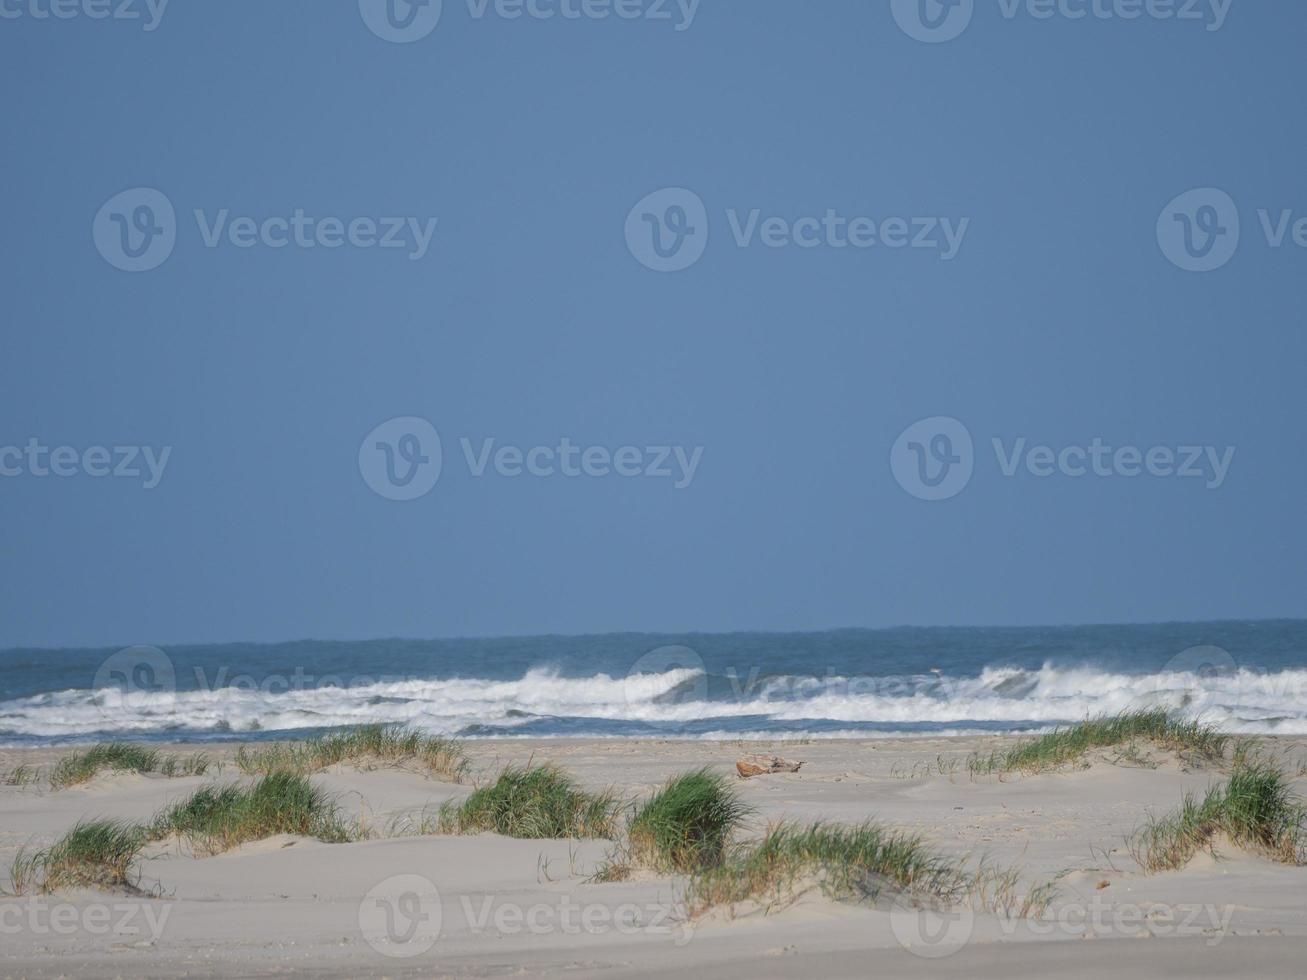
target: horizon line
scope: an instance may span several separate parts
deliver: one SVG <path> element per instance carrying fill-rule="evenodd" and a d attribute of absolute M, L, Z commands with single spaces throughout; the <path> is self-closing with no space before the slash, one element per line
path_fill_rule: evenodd
<path fill-rule="evenodd" d="M 809 629 L 655 630 L 612 630 L 571 633 L 557 632 L 534 632 L 474 635 L 470 634 L 439 636 L 382 636 L 343 638 L 303 637 L 279 640 L 236 640 L 51 646 L 21 645 L 0 647 L 0 654 L 26 651 L 45 652 L 67 652 L 129 649 L 133 647 L 149 647 L 177 649 L 234 646 L 284 646 L 303 643 L 336 644 L 388 642 L 415 643 L 447 643 L 480 641 L 551 639 L 588 639 L 609 636 L 648 636 L 679 637 L 702 636 L 723 637 L 749 634 L 769 636 L 811 635 L 842 632 L 889 632 L 907 630 L 1014 630 L 1173 626 L 1199 626 L 1225 624 L 1253 624 L 1295 622 L 1307 622 L 1307 616 L 1272 616 L 1252 618 L 1222 618 L 1199 620 L 1165 620 L 1011 624 L 899 624 L 888 626 L 840 626 Z"/>

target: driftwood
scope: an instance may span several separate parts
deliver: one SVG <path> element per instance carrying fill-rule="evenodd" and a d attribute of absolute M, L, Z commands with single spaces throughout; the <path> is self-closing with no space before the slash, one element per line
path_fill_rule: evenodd
<path fill-rule="evenodd" d="M 750 755 L 736 762 L 737 771 L 740 777 L 745 779 L 761 775 L 783 772 L 798 772 L 803 762 L 791 762 L 775 756 L 765 755 Z"/>

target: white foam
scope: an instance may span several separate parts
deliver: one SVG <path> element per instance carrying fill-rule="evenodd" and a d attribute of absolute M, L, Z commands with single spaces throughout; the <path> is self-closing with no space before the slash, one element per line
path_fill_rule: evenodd
<path fill-rule="evenodd" d="M 720 720 L 718 736 L 792 737 L 792 733 L 768 730 L 768 720 L 801 729 L 803 722 L 896 724 L 929 723 L 934 731 L 843 731 L 865 737 L 880 734 L 938 735 L 943 730 L 978 731 L 974 725 L 1049 725 L 1146 706 L 1167 706 L 1236 734 L 1307 734 L 1307 669 L 1264 674 L 1247 671 L 1210 676 L 1181 672 L 1135 675 L 1047 665 L 1033 672 L 1009 667 L 988 668 L 978 677 L 951 677 L 932 674 L 891 677 L 780 677 L 753 684 L 739 682 L 725 699 L 706 700 L 703 672 L 685 668 L 621 678 L 602 673 L 573 679 L 549 669 L 532 669 L 519 679 L 383 679 L 350 686 L 291 687 L 284 684 L 244 685 L 190 691 L 124 694 L 115 690 L 53 692 L 0 703 L 0 734 L 60 739 L 98 733 L 165 734 L 171 731 L 284 731 L 375 722 L 407 723 L 432 732 L 457 733 L 473 725 L 512 730 L 544 717 L 671 724 Z"/>

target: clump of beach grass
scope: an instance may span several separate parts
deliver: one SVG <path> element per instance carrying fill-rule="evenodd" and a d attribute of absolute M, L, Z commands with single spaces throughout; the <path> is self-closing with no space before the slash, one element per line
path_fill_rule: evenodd
<path fill-rule="evenodd" d="M 159 751 L 145 746 L 122 743 L 102 743 L 82 752 L 76 752 L 60 759 L 53 768 L 50 779 L 52 788 L 59 789 L 86 782 L 103 770 L 141 772 L 152 772 L 158 767 Z"/>
<path fill-rule="evenodd" d="M 703 768 L 673 778 L 636 810 L 628 824 L 629 860 L 657 871 L 691 873 L 717 866 L 722 862 L 733 834 L 750 811 L 726 777 Z"/>
<path fill-rule="evenodd" d="M 56 790 L 87 782 L 101 771 L 155 773 L 170 777 L 202 775 L 208 770 L 210 763 L 204 754 L 185 756 L 161 753 L 156 749 L 136 744 L 114 742 L 98 744 L 86 750 L 63 757 L 50 772 L 50 786 Z"/>
<path fill-rule="evenodd" d="M 10 867 L 14 894 L 45 893 L 68 887 L 91 887 L 105 889 L 136 890 L 135 859 L 147 840 L 147 831 L 141 826 L 108 820 L 78 822 L 63 838 L 49 847 L 35 852 L 20 851 Z"/>
<path fill-rule="evenodd" d="M 966 860 L 942 855 L 918 836 L 897 831 L 871 820 L 853 826 L 820 822 L 804 825 L 788 821 L 771 826 L 761 840 L 735 845 L 721 863 L 693 874 L 685 892 L 686 913 L 693 919 L 721 906 L 733 912 L 737 906 L 748 902 L 768 912 L 791 905 L 805 889 L 816 887 L 835 901 L 874 901 L 890 898 L 944 908 L 964 903 L 1008 917 L 1025 918 L 1044 914 L 1058 891 L 1055 882 L 1038 883 L 1022 894 L 1018 868 L 999 868 L 982 861 L 978 869 L 970 869 Z"/>
<path fill-rule="evenodd" d="M 1286 864 L 1307 865 L 1307 809 L 1290 788 L 1290 775 L 1267 760 L 1251 758 L 1237 765 L 1227 782 L 1211 787 L 1201 799 L 1188 793 L 1177 810 L 1161 818 L 1154 817 L 1129 840 L 1136 861 L 1149 873 L 1183 868 L 1200 850 L 1212 850 L 1218 835 L 1223 835 L 1233 844 Z"/>
<path fill-rule="evenodd" d="M 10 872 L 14 894 L 45 893 L 68 887 L 120 888 L 137 891 L 134 863 L 146 843 L 178 835 L 206 854 L 217 854 L 246 842 L 283 834 L 310 836 L 334 844 L 356 839 L 357 833 L 340 819 L 337 806 L 330 796 L 299 774 L 280 772 L 267 775 L 251 785 L 205 786 L 185 799 L 161 810 L 148 825 L 106 820 L 81 821 L 53 846 L 33 852 L 21 850 L 11 865 Z"/>
<path fill-rule="evenodd" d="M 397 765 L 414 762 L 432 774 L 453 782 L 460 782 L 465 777 L 469 763 L 460 745 L 453 739 L 425 734 L 403 725 L 368 724 L 295 743 L 278 743 L 258 748 L 240 747 L 235 758 L 236 765 L 246 774 L 267 774 L 284 770 L 306 774 L 318 772 L 339 763 L 362 765 Z"/>
<path fill-rule="evenodd" d="M 1165 709 L 1145 709 L 1090 719 L 1072 726 L 1063 727 L 1005 750 L 969 757 L 968 768 L 973 776 L 1015 772 L 1036 773 L 1052 771 L 1080 761 L 1091 751 L 1145 741 L 1203 763 L 1222 760 L 1231 737 L 1201 723 L 1177 718 Z"/>
<path fill-rule="evenodd" d="M 971 875 L 970 886 L 973 907 L 986 910 L 1008 919 L 1038 918 L 1044 914 L 1059 892 L 1056 880 L 1032 883 L 1022 892 L 1022 870 L 1018 865 L 1008 866 L 996 865 L 982 858 L 979 868 Z"/>
<path fill-rule="evenodd" d="M 449 801 L 441 808 L 437 824 L 442 832 L 461 834 L 491 832 L 517 838 L 614 838 L 617 828 L 617 812 L 621 803 L 613 792 L 590 793 L 582 789 L 562 770 L 552 765 L 506 766 L 494 783 L 478 788 L 462 802 Z"/>
<path fill-rule="evenodd" d="M 38 767 L 24 763 L 6 771 L 0 779 L 0 785 L 22 787 L 34 784 L 41 781 L 41 772 Z"/>
<path fill-rule="evenodd" d="M 871 820 L 851 826 L 820 822 L 809 824 L 783 822 L 769 826 L 761 840 L 737 842 L 733 839 L 750 810 L 727 779 L 705 768 L 675 776 L 630 814 L 626 838 L 589 877 L 592 884 L 627 880 L 637 868 L 689 875 L 682 906 L 689 919 L 722 907 L 732 912 L 746 902 L 768 911 L 790 905 L 803 891 L 816 886 L 836 901 L 877 899 L 886 894 L 945 907 L 966 900 L 1002 915 L 1024 917 L 1043 914 L 1056 894 L 1056 885 L 1049 881 L 1020 894 L 1020 870 L 995 867 L 982 860 L 978 869 L 969 871 L 967 860 L 943 856 L 915 835 L 898 832 Z"/>
<path fill-rule="evenodd" d="M 357 834 L 341 820 L 336 804 L 328 794 L 301 774 L 282 771 L 266 775 L 250 786 L 234 785 L 203 787 L 188 798 L 159 811 L 149 828 L 149 836 L 155 840 L 178 834 L 199 849 L 212 855 L 248 842 L 282 834 L 309 836 L 331 843 L 341 843 L 354 839 Z"/>
<path fill-rule="evenodd" d="M 441 831 L 440 808 L 427 805 L 416 811 L 401 811 L 390 816 L 377 832 L 377 836 L 387 839 L 401 837 L 426 836 L 438 835 Z"/>
<path fill-rule="evenodd" d="M 910 768 L 901 763 L 896 762 L 891 766 L 890 777 L 899 779 L 924 779 L 935 775 L 944 776 L 952 779 L 958 772 L 964 759 L 956 755 L 947 756 L 942 753 L 937 755 L 934 761 L 914 761 Z"/>
<path fill-rule="evenodd" d="M 157 771 L 162 775 L 169 778 L 174 778 L 205 775 L 209 771 L 211 764 L 207 756 L 202 753 L 196 753 L 188 756 L 182 756 L 169 754 L 161 757 Z"/>
<path fill-rule="evenodd" d="M 50 773 L 50 789 L 64 789 L 87 781 L 100 772 L 156 772 L 163 776 L 203 776 L 209 769 L 209 759 L 202 753 L 187 755 L 162 754 L 160 750 L 125 742 L 102 742 L 85 750 L 61 758 Z"/>
<path fill-rule="evenodd" d="M 819 822 L 808 825 L 782 823 L 772 826 L 760 841 L 738 845 L 719 865 L 699 871 L 690 881 L 686 895 L 687 908 L 693 917 L 720 906 L 732 907 L 744 902 L 755 902 L 769 909 L 791 903 L 802 886 L 815 882 L 834 900 L 875 899 L 886 886 L 897 892 L 913 892 L 947 902 L 961 901 L 968 893 L 972 879 L 960 861 L 940 856 L 918 837 L 892 831 L 871 820 L 851 827 Z"/>

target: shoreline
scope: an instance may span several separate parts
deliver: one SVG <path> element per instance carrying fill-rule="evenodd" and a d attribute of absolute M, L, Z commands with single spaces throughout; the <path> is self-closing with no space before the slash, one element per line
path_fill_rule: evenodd
<path fill-rule="evenodd" d="M 614 744 L 651 745 L 756 746 L 859 745 L 869 748 L 901 746 L 905 749 L 936 743 L 962 748 L 979 745 L 1008 746 L 1035 738 L 1057 728 L 1068 728 L 1071 724 L 1064 723 L 1024 732 L 871 735 L 805 735 L 793 738 L 784 735 L 749 737 L 586 735 L 564 736 L 469 736 L 436 734 L 466 747 L 505 745 L 534 745 L 550 749 Z M 0 745 L 0 765 L 9 756 L 35 755 L 43 758 L 83 750 L 94 745 L 119 741 L 167 752 L 190 752 L 210 750 L 225 757 L 232 756 L 241 748 L 262 748 L 304 742 L 309 736 L 290 736 L 262 739 L 225 738 L 221 740 L 148 740 L 111 736 L 42 745 Z M 1224 733 L 1235 739 L 1246 739 L 1253 743 L 1287 747 L 1300 746 L 1307 752 L 1307 734 L 1254 734 Z"/>

